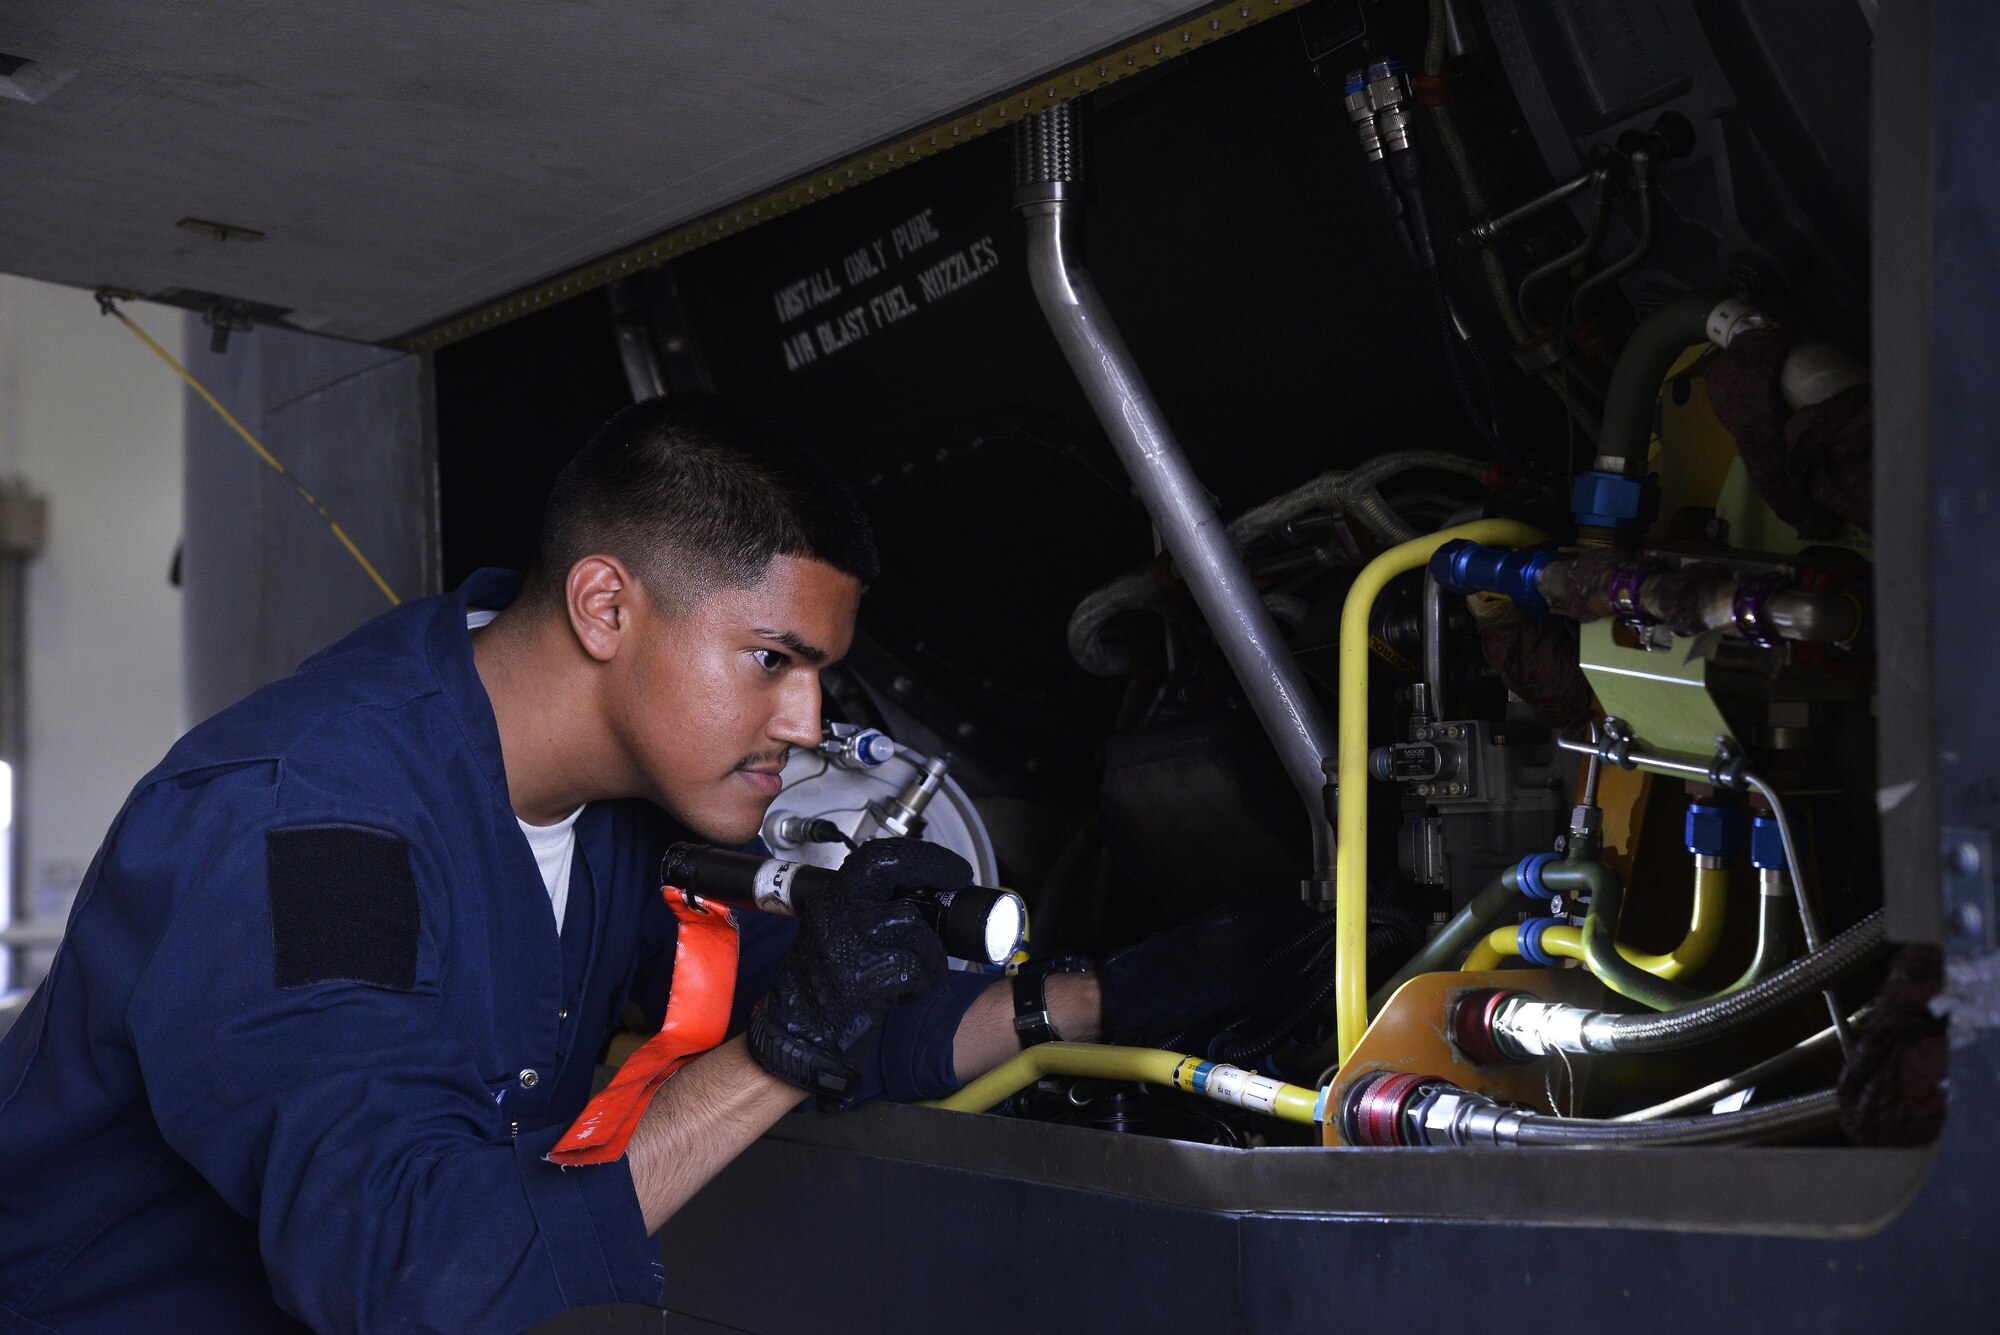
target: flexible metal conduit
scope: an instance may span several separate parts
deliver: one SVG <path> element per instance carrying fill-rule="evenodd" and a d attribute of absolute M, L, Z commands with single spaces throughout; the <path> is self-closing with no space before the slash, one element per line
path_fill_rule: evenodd
<path fill-rule="evenodd" d="M 1364 567 L 1346 595 L 1339 631 L 1337 890 L 1336 894 L 1338 982 L 1335 1003 L 1340 1060 L 1345 1061 L 1365 1032 L 1368 1021 L 1368 995 L 1366 986 L 1368 754 L 1368 679 L 1369 663 L 1368 624 L 1375 599 L 1395 576 L 1424 567 L 1439 546 L 1454 540 L 1525 546 L 1546 541 L 1546 535 L 1528 525 L 1510 520 L 1486 520 L 1445 529 L 1394 547 Z"/>
<path fill-rule="evenodd" d="M 1317 1125 L 1324 1117 L 1326 1093 L 1272 1079 L 1238 1067 L 1162 1050 L 1056 1041 L 1033 1046 L 950 1096 L 924 1105 L 953 1111 L 984 1112 L 1044 1076 L 1066 1076 L 1141 1082 L 1178 1089 L 1303 1125 Z"/>
<path fill-rule="evenodd" d="M 1085 179 L 1079 105 L 1068 101 L 1030 117 L 1015 130 L 1016 202 L 1026 220 L 1030 282 L 1053 333 L 1210 628 L 1306 806 L 1314 844 L 1309 896 L 1323 903 L 1333 883 L 1333 835 L 1326 808 L 1326 759 L 1333 754 L 1333 733 L 1273 616 L 1263 602 L 1081 262 L 1082 188 Z M 1365 949 L 1365 921 L 1354 949 Z"/>
<path fill-rule="evenodd" d="M 1835 1091 L 1825 1090 L 1734 1113 L 1626 1122 L 1531 1116 L 1522 1120 L 1511 1143 L 1520 1146 L 1630 1145 L 1685 1146 L 1753 1143 L 1824 1130 L 1838 1124 L 1838 1103 Z"/>
<path fill-rule="evenodd" d="M 1838 1032 L 1830 1026 L 1815 1035 L 1769 1058 L 1733 1075 L 1656 1104 L 1614 1117 L 1611 1121 L 1626 1122 L 1651 1121 L 1710 1105 L 1728 1096 L 1759 1085 L 1838 1048 Z M 1861 1011 L 1850 1022 L 1859 1023 Z"/>
<path fill-rule="evenodd" d="M 1402 450 L 1378 457 L 1356 469 L 1330 471 L 1243 512 L 1225 526 L 1229 543 L 1239 550 L 1297 518 L 1330 512 L 1354 519 L 1388 546 L 1409 540 L 1417 533 L 1380 495 L 1380 486 L 1397 474 L 1419 470 L 1450 473 L 1484 482 L 1490 465 L 1466 456 L 1438 450 Z M 1165 611 L 1170 603 L 1150 562 L 1083 597 L 1071 614 L 1066 639 L 1073 660 L 1085 670 L 1099 676 L 1120 675 L 1128 666 L 1100 642 L 1103 626 L 1124 612 L 1148 607 Z M 1273 606 L 1273 594 L 1264 595 L 1266 606 Z"/>
<path fill-rule="evenodd" d="M 1338 1117 L 1343 1140 L 1362 1147 L 1504 1147 L 1649 1145 L 1668 1146 L 1747 1144 L 1825 1130 L 1837 1124 L 1838 1102 L 1835 1090 L 1825 1090 L 1746 1110 L 1694 1117 L 1627 1122 L 1554 1116 L 1497 1102 L 1492 1098 L 1425 1075 L 1386 1072 L 1371 1074 L 1349 1088 Z"/>
<path fill-rule="evenodd" d="M 1541 1002 L 1522 996 L 1498 1008 L 1491 1025 L 1500 1046 L 1530 1057 L 1557 1050 L 1581 1053 L 1629 1053 L 1674 1050 L 1719 1038 L 1780 1010 L 1810 992 L 1827 988 L 1884 948 L 1883 912 L 1879 909 L 1819 949 L 1739 991 L 1656 1014 L 1618 1015 L 1577 1007 Z"/>

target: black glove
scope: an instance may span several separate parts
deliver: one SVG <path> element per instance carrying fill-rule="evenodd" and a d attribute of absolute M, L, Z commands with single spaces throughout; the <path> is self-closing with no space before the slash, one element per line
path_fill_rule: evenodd
<path fill-rule="evenodd" d="M 1322 916 L 1298 900 L 1289 900 L 1248 910 L 1216 913 L 1148 939 L 1106 958 L 1098 968 L 1106 1042 L 1155 1048 L 1187 1030 L 1239 1018 L 1286 977 L 1269 966 L 1303 933 L 1321 929 Z"/>
<path fill-rule="evenodd" d="M 891 1006 L 916 998 L 941 981 L 947 972 L 946 955 L 937 935 L 903 894 L 916 889 L 958 890 L 972 883 L 971 869 L 961 856 L 914 837 L 865 842 L 839 869 L 832 882 L 801 905 L 797 936 L 778 966 L 774 986 L 754 1009 L 747 1035 L 750 1052 L 770 1073 L 819 1097 L 821 1108 L 836 1109 L 853 1094 L 883 1016 Z"/>

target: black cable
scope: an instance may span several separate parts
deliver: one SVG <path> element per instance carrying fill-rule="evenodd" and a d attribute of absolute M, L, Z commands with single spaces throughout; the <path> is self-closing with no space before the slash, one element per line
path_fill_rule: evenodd
<path fill-rule="evenodd" d="M 1483 444 L 1518 473 L 1526 476 L 1530 471 L 1524 458 L 1501 438 L 1487 407 L 1483 407 L 1466 373 L 1465 360 L 1471 361 L 1488 406 L 1497 411 L 1497 399 L 1490 373 L 1476 349 L 1462 344 L 1444 287 L 1428 210 L 1423 194 L 1421 160 L 1414 149 L 1406 149 L 1389 156 L 1407 213 L 1408 231 L 1416 261 L 1425 278 L 1445 362 L 1459 406 Z"/>
<path fill-rule="evenodd" d="M 850 836 L 842 830 L 833 822 L 822 817 L 809 820 L 805 827 L 805 836 L 808 841 L 816 843 L 842 843 L 850 850 L 855 850 L 857 846 Z"/>

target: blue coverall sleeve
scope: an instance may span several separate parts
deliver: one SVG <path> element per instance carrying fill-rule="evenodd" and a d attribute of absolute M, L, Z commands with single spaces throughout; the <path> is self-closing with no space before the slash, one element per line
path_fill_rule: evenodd
<path fill-rule="evenodd" d="M 311 815 L 289 812 L 282 822 L 242 823 L 201 842 L 219 850 L 205 866 L 177 872 L 177 903 L 168 928 L 134 993 L 129 1025 L 154 1115 L 168 1142 L 237 1210 L 254 1221 L 277 1303 L 321 1331 L 515 1332 L 577 1305 L 659 1299 L 661 1277 L 626 1163 L 560 1170 L 542 1159 L 563 1128 L 511 1136 L 472 1052 L 446 1021 L 439 987 L 453 926 L 437 869 L 411 840 L 421 917 L 414 985 L 404 990 L 354 981 L 277 987 L 265 841 L 271 824 L 312 824 Z M 324 812 L 318 821 L 398 833 L 395 814 Z"/>

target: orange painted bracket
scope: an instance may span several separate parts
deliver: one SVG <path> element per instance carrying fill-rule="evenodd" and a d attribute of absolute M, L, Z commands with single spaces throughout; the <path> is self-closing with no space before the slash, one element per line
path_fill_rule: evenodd
<path fill-rule="evenodd" d="M 1480 1065 L 1467 1058 L 1449 1038 L 1450 1004 L 1471 991 L 1487 988 L 1519 988 L 1544 1000 L 1599 1007 L 1607 993 L 1592 975 L 1582 969 L 1516 970 L 1472 972 L 1435 972 L 1417 976 L 1398 989 L 1381 1010 L 1333 1081 L 1328 1108 L 1339 1108 L 1348 1089 L 1364 1076 L 1383 1069 L 1434 1076 L 1503 1101 L 1533 1106 L 1544 1112 L 1567 1112 L 1587 1072 L 1588 1058 L 1571 1057 L 1568 1068 L 1555 1058 L 1524 1065 Z M 1325 1144 L 1341 1145 L 1338 1119 L 1330 1117 L 1324 1125 Z"/>

